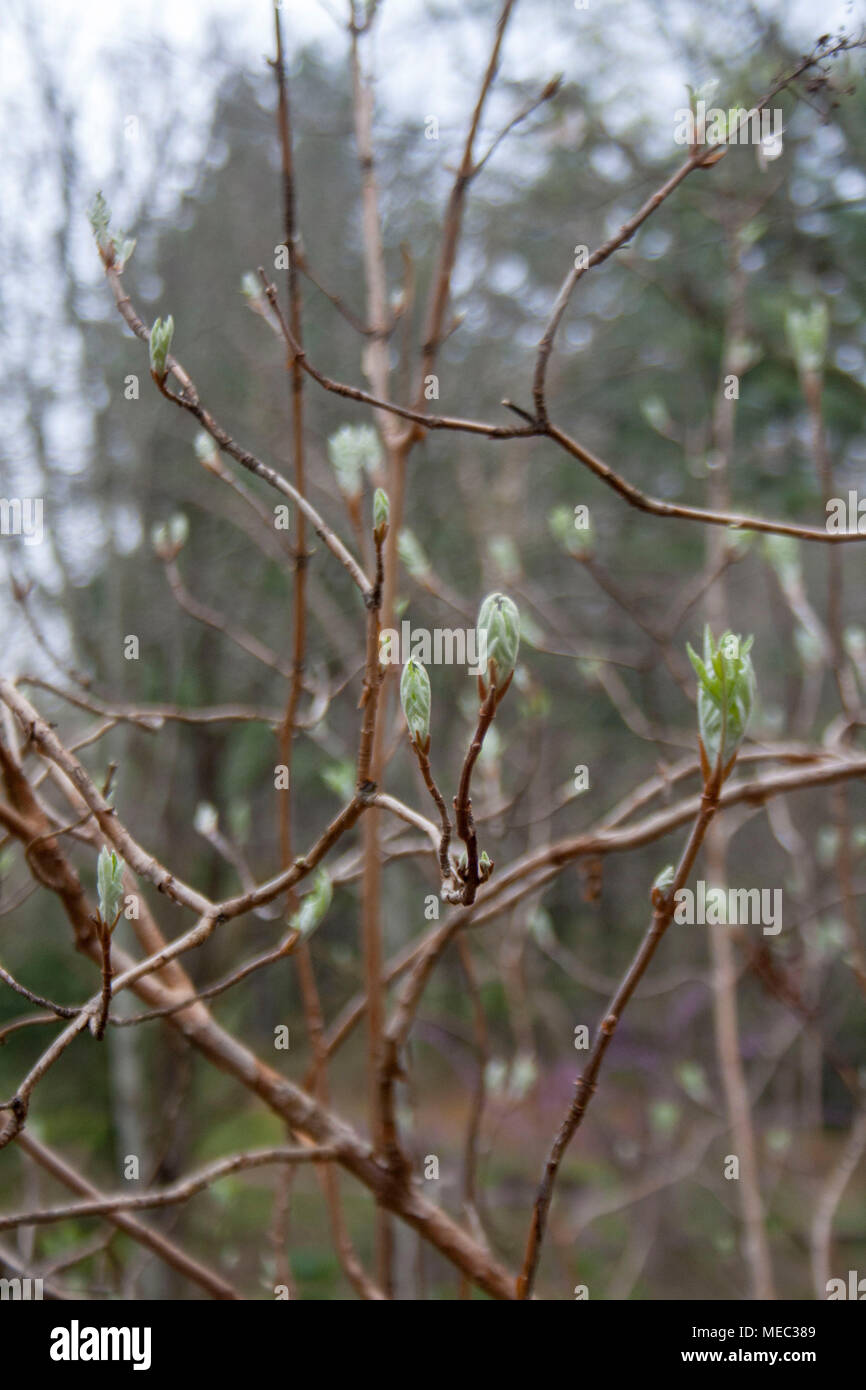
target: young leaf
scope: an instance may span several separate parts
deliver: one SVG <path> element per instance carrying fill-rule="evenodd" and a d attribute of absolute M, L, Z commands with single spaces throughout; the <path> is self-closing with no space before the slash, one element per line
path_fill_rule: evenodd
<path fill-rule="evenodd" d="M 107 927 L 112 927 L 123 903 L 123 882 L 124 862 L 115 851 L 103 846 L 98 857 L 97 870 L 97 891 L 99 912 L 103 922 Z"/>
<path fill-rule="evenodd" d="M 429 738 L 430 730 L 431 700 L 431 687 L 428 674 L 422 663 L 413 657 L 408 659 L 401 674 L 400 691 L 401 703 L 408 727 L 411 740 L 423 746 Z"/>
<path fill-rule="evenodd" d="M 166 362 L 174 331 L 174 323 L 173 318 L 170 314 L 164 321 L 160 318 L 156 319 L 151 330 L 149 347 L 151 370 L 154 376 L 161 382 L 166 376 Z"/>
<path fill-rule="evenodd" d="M 127 238 L 121 233 L 111 234 L 111 241 L 114 251 L 114 267 L 118 272 L 122 272 L 129 261 L 137 244 L 135 238 Z"/>
<path fill-rule="evenodd" d="M 700 741 L 710 769 L 718 768 L 724 772 L 735 756 L 745 736 L 752 711 L 756 690 L 754 672 L 749 654 L 753 641 L 753 636 L 744 640 L 730 631 L 725 632 L 716 644 L 708 625 L 704 633 L 704 656 L 702 661 L 687 643 L 687 651 L 698 678 L 697 700 Z"/>
<path fill-rule="evenodd" d="M 88 217 L 98 246 L 103 252 L 108 244 L 108 231 L 110 220 L 110 211 L 102 193 L 98 190 L 88 210 Z"/>

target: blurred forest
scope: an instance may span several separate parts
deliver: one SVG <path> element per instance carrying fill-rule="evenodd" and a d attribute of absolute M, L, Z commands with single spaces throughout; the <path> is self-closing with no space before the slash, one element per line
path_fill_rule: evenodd
<path fill-rule="evenodd" d="M 315 995 L 327 1038 L 365 993 L 365 825 L 377 825 L 380 946 L 386 970 L 460 910 L 466 919 L 430 970 L 400 1059 L 396 1113 L 402 1146 L 420 1187 L 506 1269 L 519 1271 L 540 1174 L 585 1060 L 575 1030 L 595 1031 L 651 917 L 650 885 L 681 854 L 689 819 L 656 834 L 651 819 L 700 793 L 692 647 L 705 625 L 751 635 L 759 699 L 732 784 L 865 756 L 866 656 L 862 550 L 645 513 L 547 437 L 486 438 L 452 429 L 424 431 L 407 458 L 401 498 L 383 444 L 353 490 L 328 443 L 343 426 L 383 426 L 384 413 L 303 380 L 306 498 L 372 574 L 372 491 L 386 487 L 399 542 L 385 600 L 416 628 L 471 628 L 489 591 L 508 593 L 521 613 L 520 662 L 478 760 L 471 796 L 481 844 L 496 866 L 474 909 L 440 901 L 437 859 L 423 830 L 379 809 L 354 826 L 323 860 L 334 898 L 311 939 L 207 1001 L 216 1022 L 301 1088 L 315 1059 Z M 290 796 L 292 854 L 303 855 L 354 794 L 367 635 L 364 604 L 350 578 L 307 524 L 305 668 L 287 794 L 273 787 L 292 666 L 298 508 L 286 533 L 273 527 L 274 492 L 227 457 L 196 453 L 197 422 L 154 389 L 145 348 L 119 319 L 86 220 L 93 195 L 79 121 L 36 8 L 17 20 L 35 80 L 6 101 L 28 127 L 5 172 L 57 211 L 34 228 L 3 218 L 0 312 L 8 326 L 2 495 L 45 497 L 44 545 L 3 537 L 2 670 L 103 788 L 138 845 L 214 903 L 273 878 L 285 861 L 278 801 Z M 861 774 L 745 797 L 720 812 L 689 880 L 783 890 L 783 930 L 672 925 L 615 1034 L 586 1123 L 564 1156 L 534 1292 L 541 1299 L 718 1299 L 823 1297 L 827 1278 L 866 1268 L 866 927 L 866 797 Z M 716 165 L 695 169 L 634 235 L 577 284 L 550 360 L 546 394 L 553 419 L 636 488 L 663 501 L 824 528 L 826 498 L 866 492 L 866 171 L 866 93 L 857 49 L 809 71 L 770 102 L 784 111 L 783 150 L 733 145 Z M 475 158 L 526 105 L 534 107 L 496 147 L 468 187 L 431 412 L 520 427 L 504 398 L 530 413 L 537 346 L 577 247 L 603 244 L 689 156 L 644 108 L 605 8 L 517 5 Z M 285 231 L 275 70 L 234 61 L 225 19 L 183 79 L 158 48 L 104 54 L 111 80 L 138 125 L 114 132 L 114 173 L 101 187 L 116 227 L 138 240 L 122 282 L 143 319 L 174 316 L 173 351 L 232 438 L 293 479 L 292 372 L 263 289 L 241 279 L 264 267 L 288 312 L 288 272 L 274 265 Z M 0 1212 L 18 1212 L 74 1200 L 44 1155 L 60 1156 L 103 1193 L 165 1188 L 227 1154 L 295 1142 L 298 1131 L 161 1019 L 78 1038 L 37 1084 L 24 1127 L 43 1157 L 10 1141 L 0 1155 Z M 329 1164 L 234 1172 L 189 1200 L 138 1216 L 245 1297 L 353 1298 L 352 1258 L 398 1299 L 484 1296 L 439 1246 L 377 1206 L 369 1186 Z M 348 38 L 298 47 L 289 3 L 283 13 L 304 274 L 299 275 L 306 360 L 331 379 L 372 391 L 383 337 L 368 333 L 370 278 Z M 424 23 L 452 36 L 462 98 L 407 114 L 375 102 L 372 129 L 391 329 L 384 346 L 391 401 L 414 403 L 444 217 L 501 6 L 428 4 Z M 722 108 L 758 101 L 808 50 L 779 7 L 733 3 L 720 27 L 698 23 L 698 4 L 633 6 L 678 72 Z M 187 1299 L 209 1292 L 104 1218 L 82 1216 L 0 1231 L 0 1272 L 38 1274 L 75 1297 Z M 31 858 L 7 821 L 1 851 L 0 965 L 35 995 L 74 1006 L 99 991 L 99 967 L 75 946 L 64 903 L 31 875 Z M 276 947 L 313 879 L 219 926 L 182 964 L 202 990 Z M 81 811 L 6 703 L 0 731 L 92 900 L 100 836 L 80 834 Z M 432 665 L 431 763 L 449 807 L 478 713 L 476 682 L 460 666 Z M 361 1016 L 314 1083 L 319 1101 L 371 1137 L 368 1019 Z M 380 692 L 384 792 L 439 824 L 407 739 L 394 678 Z M 11 1098 L 63 1019 L 6 1030 L 35 1006 L 0 983 L 0 1100 Z M 486 894 L 521 859 L 611 824 L 648 826 L 628 844 L 567 853 L 485 910 Z M 509 54 L 579 27 L 581 56 L 547 99 L 544 42 L 534 76 L 515 78 Z M 139 876 L 143 898 L 169 941 L 195 918 Z M 388 63 L 386 3 L 359 43 L 363 73 Z M 184 96 L 201 69 L 216 96 L 185 134 Z M 149 952 L 124 918 L 114 939 L 134 959 Z M 147 1006 L 125 989 L 111 1005 L 118 1021 Z M 397 1006 L 402 973 L 385 991 L 386 1023 Z M 460 48 L 467 21 L 479 43 Z"/>

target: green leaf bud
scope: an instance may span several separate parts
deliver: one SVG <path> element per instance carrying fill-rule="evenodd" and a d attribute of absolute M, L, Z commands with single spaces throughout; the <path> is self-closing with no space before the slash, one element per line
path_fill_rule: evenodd
<path fill-rule="evenodd" d="M 373 502 L 373 515 L 374 535 L 379 545 L 384 540 L 388 530 L 390 510 L 389 500 L 386 492 L 381 487 L 376 489 Z"/>
<path fill-rule="evenodd" d="M 343 425 L 328 439 L 328 452 L 331 463 L 335 470 L 340 490 L 349 498 L 360 497 L 363 485 L 363 478 L 365 469 L 368 475 L 375 475 L 381 470 L 383 459 L 379 437 L 374 427 L 367 425 Z"/>
<path fill-rule="evenodd" d="M 422 663 L 416 659 L 410 657 L 404 666 L 400 682 L 400 699 L 412 742 L 422 747 L 428 743 L 430 734 L 431 696 L 431 687 L 428 674 Z"/>
<path fill-rule="evenodd" d="M 327 912 L 332 900 L 333 890 L 329 876 L 324 869 L 320 869 L 317 875 L 311 892 L 304 896 L 298 910 L 292 917 L 290 926 L 307 939 L 320 924 Z"/>
<path fill-rule="evenodd" d="M 97 868 L 97 889 L 99 913 L 104 925 L 112 928 L 123 904 L 123 882 L 124 862 L 115 851 L 103 846 L 98 857 Z"/>
<path fill-rule="evenodd" d="M 687 651 L 698 678 L 697 700 L 699 733 L 702 746 L 711 770 L 718 766 L 724 773 L 744 739 L 754 703 L 756 689 L 754 673 L 749 653 L 754 637 L 743 640 L 736 634 L 726 631 L 716 644 L 708 625 L 704 632 L 704 652 L 702 660 L 687 643 Z"/>
<path fill-rule="evenodd" d="M 486 698 L 488 691 L 487 680 L 491 673 L 498 692 L 497 702 L 504 694 L 514 670 L 520 643 L 520 618 L 518 609 L 512 600 L 502 593 L 493 592 L 482 602 L 477 624 L 480 661 L 485 664 L 485 675 L 481 677 L 482 697 Z"/>
<path fill-rule="evenodd" d="M 167 358 L 173 337 L 174 329 L 174 318 L 170 314 L 164 321 L 158 317 L 152 326 L 149 343 L 151 372 L 160 382 L 164 381 L 167 370 Z"/>

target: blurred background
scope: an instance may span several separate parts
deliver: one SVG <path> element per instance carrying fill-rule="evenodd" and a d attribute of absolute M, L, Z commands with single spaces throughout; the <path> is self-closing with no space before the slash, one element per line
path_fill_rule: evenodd
<path fill-rule="evenodd" d="M 290 661 L 292 572 L 285 545 L 197 460 L 194 423 L 152 389 L 144 350 L 116 316 L 86 214 L 98 188 L 135 248 L 125 280 L 143 317 L 175 316 L 174 349 L 223 424 L 261 457 L 283 467 L 290 456 L 284 351 L 240 286 L 283 239 L 270 5 L 218 0 L 189 5 L 9 3 L 0 69 L 6 139 L 0 176 L 0 492 L 44 499 L 44 543 L 0 543 L 2 664 L 71 744 L 94 729 L 94 717 L 37 682 L 119 707 L 250 705 L 261 721 L 141 727 L 121 717 L 83 757 L 98 782 L 116 761 L 116 806 L 141 843 L 211 896 L 275 873 L 274 724 L 285 702 L 286 679 L 194 616 L 196 603 L 256 636 L 282 664 Z M 840 708 L 826 637 L 829 549 L 650 517 L 632 509 L 549 441 L 494 441 L 431 433 L 410 457 L 396 610 L 418 627 L 469 627 L 486 592 L 505 589 L 524 619 L 520 669 L 480 760 L 473 798 L 483 844 L 497 864 L 600 823 L 635 787 L 695 754 L 693 682 L 685 652 L 708 617 L 755 636 L 756 745 L 818 745 Z M 865 491 L 866 95 L 857 53 L 828 64 L 828 79 L 781 95 L 783 149 L 733 148 L 716 168 L 695 173 L 626 246 L 578 286 L 550 366 L 550 411 L 566 430 L 654 497 L 823 525 L 825 495 Z M 855 6 L 733 2 L 717 13 L 694 1 L 518 5 L 480 147 L 558 72 L 560 92 L 506 137 L 472 187 L 453 285 L 458 324 L 440 355 L 440 411 L 510 423 L 503 396 L 529 408 L 534 349 L 575 249 L 608 237 L 678 166 L 674 119 L 693 86 L 719 107 L 750 105 L 824 33 L 861 22 Z M 487 1078 L 478 1139 L 478 1214 L 493 1249 L 513 1267 L 520 1256 L 535 1182 L 581 1066 L 573 1031 L 595 1026 L 646 925 L 649 884 L 682 847 L 680 833 L 619 858 L 568 866 L 547 888 L 469 934 L 488 1040 L 480 1061 L 472 1000 L 453 948 L 432 975 L 413 1031 L 402 1118 L 414 1157 L 439 1156 L 438 1200 L 460 1212 L 467 1127 Z M 564 1168 L 537 1294 L 566 1299 L 582 1283 L 594 1298 L 743 1298 L 750 1286 L 737 1185 L 723 1176 L 732 1141 L 718 1044 L 718 961 L 703 927 L 673 927 L 615 1040 L 597 1100 Z M 736 953 L 739 1069 L 750 1099 L 767 1243 L 780 1296 L 814 1297 L 809 1217 L 852 1134 L 853 1101 L 828 1053 L 862 1066 L 866 1023 L 854 969 L 866 879 L 866 798 L 857 783 L 733 810 L 714 851 L 729 883 L 784 890 L 784 930 L 762 939 L 821 1023 L 809 1028 Z M 410 250 L 416 289 L 393 342 L 393 394 L 407 400 L 441 222 L 499 5 L 386 0 L 365 56 L 375 76 L 375 144 L 389 282 L 396 303 Z M 280 1124 L 157 1023 L 112 1032 L 109 1047 L 72 1049 L 38 1089 L 29 1125 L 111 1191 L 129 1152 L 157 1184 L 238 1148 L 281 1141 Z M 284 3 L 304 250 L 322 285 L 363 317 L 364 283 L 346 34 L 334 4 Z M 318 542 L 309 569 L 310 677 L 333 694 L 324 716 L 296 740 L 292 777 L 298 845 L 309 845 L 352 790 L 364 643 L 359 601 L 349 580 Z M 254 1297 L 269 1297 L 284 1254 L 272 1248 L 274 1176 L 230 1178 L 182 1208 L 150 1216 Z M 95 987 L 56 901 L 33 891 L 20 850 L 3 845 L 0 960 L 34 990 L 71 1002 Z M 35 1270 L 67 1265 L 66 1286 L 89 1297 L 191 1297 L 179 1278 L 89 1221 L 21 1231 L 14 1239 Z M 299 1079 L 310 1061 L 294 961 L 280 961 L 214 1002 L 216 1017 L 269 1057 L 276 1022 L 290 1027 L 291 1049 L 276 1060 Z M 304 1169 L 293 1186 L 290 1268 L 301 1298 L 349 1297 L 313 1173 Z M 312 949 L 325 1016 L 331 1022 L 361 988 L 358 885 L 349 867 Z M 391 826 L 382 900 L 388 959 L 429 928 L 424 901 L 439 888 L 433 859 Z M 327 446 L 340 426 L 371 423 L 370 411 L 311 387 L 306 396 L 309 499 L 353 545 L 353 521 Z M 433 770 L 450 798 L 474 722 L 475 687 L 462 668 L 438 666 L 433 674 Z M 322 292 L 303 284 L 309 360 L 337 379 L 363 385 L 362 342 Z M 187 962 L 202 986 L 276 942 L 279 924 L 269 912 L 232 923 Z M 845 669 L 861 706 L 866 669 L 862 549 L 845 545 L 838 560 Z M 835 1215 L 832 1274 L 866 1268 L 866 1181 L 861 1150 Z M 403 1233 L 397 1261 L 402 1296 L 454 1297 L 455 1273 Z M 362 1029 L 341 1048 L 329 1072 L 334 1109 L 364 1128 Z M 387 790 L 432 814 L 393 706 Z M 0 1202 L 7 1209 L 54 1191 L 11 1146 L 0 1157 Z M 9 1095 L 46 1042 L 43 1029 L 25 1029 L 0 1046 L 0 1094 Z M 364 1260 L 372 1244 L 371 1199 L 348 1179 L 341 1185 L 350 1232 Z M 153 549 L 152 530 L 182 514 L 189 532 L 172 573 Z M 728 372 L 740 382 L 733 438 L 721 402 Z M 156 899 L 166 934 L 182 930 L 181 913 Z M 28 1008 L 4 990 L 0 1027 Z M 93 857 L 79 847 L 70 853 L 90 885 Z M 243 485 L 270 511 L 269 492 L 245 476 Z M 124 659 L 126 635 L 139 637 L 139 660 Z M 576 506 L 588 507 L 589 531 L 574 530 Z M 366 519 L 376 471 L 362 479 Z"/>

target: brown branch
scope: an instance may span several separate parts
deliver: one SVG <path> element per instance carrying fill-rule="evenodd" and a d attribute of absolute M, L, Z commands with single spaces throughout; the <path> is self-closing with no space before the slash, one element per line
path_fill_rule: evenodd
<path fill-rule="evenodd" d="M 101 1195 L 90 1200 L 53 1207 L 0 1215 L 0 1230 L 13 1229 L 22 1226 L 34 1226 L 94 1216 L 109 1216 L 119 1213 L 163 1208 L 185 1202 L 216 1182 L 235 1173 L 273 1164 L 294 1164 L 319 1161 L 334 1156 L 331 1149 L 316 1146 L 279 1147 L 237 1154 L 217 1161 L 168 1187 L 153 1191 Z"/>
<path fill-rule="evenodd" d="M 304 672 L 306 640 L 306 540 L 304 511 L 299 509 L 295 547 L 293 605 L 293 637 L 291 683 L 284 716 L 278 732 L 279 758 L 289 773 L 289 786 L 279 797 L 279 840 L 283 867 L 288 869 L 293 856 L 291 781 L 293 745 Z M 275 70 L 278 99 L 278 126 L 281 155 L 285 241 L 288 251 L 288 321 L 294 341 L 302 345 L 302 306 L 298 263 L 299 237 L 290 97 L 284 52 L 280 4 L 274 3 L 274 17 L 276 48 Z M 306 1026 L 314 1059 L 313 1089 L 322 1101 L 327 1102 L 326 1056 L 322 1044 L 324 1027 L 320 999 L 309 945 L 302 940 L 297 947 L 298 974 Z M 342 1213 L 337 1175 L 331 1163 L 317 1170 L 322 1182 L 338 1257 L 351 1284 L 364 1298 L 378 1297 L 353 1250 Z M 305 470 L 303 398 L 304 374 L 295 354 L 290 353 L 287 360 L 291 384 L 291 409 L 295 486 L 300 497 L 305 496 Z M 290 914 L 296 906 L 296 896 L 291 886 L 286 898 Z M 278 325 L 284 321 L 277 305 Z"/>
<path fill-rule="evenodd" d="M 479 421 L 467 420 L 454 417 L 426 415 L 370 393 L 331 379 L 312 365 L 302 351 L 296 350 L 297 357 L 305 371 L 325 389 L 342 397 L 370 405 L 377 409 L 423 425 L 425 429 L 453 430 L 498 440 L 547 436 L 580 462 L 631 506 L 647 514 L 769 534 L 785 535 L 808 541 L 830 544 L 862 541 L 865 537 L 856 531 L 832 532 L 817 527 L 663 501 L 644 492 L 550 421 L 543 426 L 536 422 L 519 427 L 498 426 Z"/>
<path fill-rule="evenodd" d="M 726 512 L 662 501 L 648 495 L 617 473 L 606 463 L 594 455 L 558 427 L 549 423 L 544 433 L 587 467 L 590 471 L 634 508 L 648 514 L 694 521 L 707 525 L 722 526 L 765 533 L 791 536 L 799 539 L 829 544 L 863 541 L 864 536 L 855 531 L 837 533 L 814 527 L 775 521 L 743 514 Z"/>
<path fill-rule="evenodd" d="M 297 934 L 292 930 L 277 947 L 256 957 L 213 985 L 191 993 L 184 998 L 168 1006 L 121 1017 L 113 1017 L 110 1021 L 115 1027 L 127 1027 L 164 1017 L 182 1010 L 194 1003 L 218 997 L 257 971 L 291 954 L 297 941 Z"/>
<path fill-rule="evenodd" d="M 527 118 L 559 92 L 562 82 L 562 74 L 549 81 L 539 95 L 530 99 L 508 122 L 493 140 L 487 151 L 474 166 L 473 177 L 479 174 L 493 155 L 498 147 L 511 132 Z"/>
<path fill-rule="evenodd" d="M 533 381 L 534 415 L 539 424 L 546 426 L 548 422 L 546 399 L 546 372 L 558 328 L 576 285 L 587 271 L 604 262 L 629 240 L 644 223 L 695 169 L 708 167 L 722 156 L 716 147 L 701 146 L 692 150 L 688 158 L 619 230 L 592 252 L 580 266 L 573 267 L 563 282 L 556 299 L 549 319 L 538 345 Z M 760 112 L 777 95 L 811 67 L 849 48 L 862 46 L 859 41 L 844 38 L 819 46 L 772 86 L 762 99 L 740 118 L 727 139 L 735 144 L 740 127 L 747 123 L 753 112 Z"/>
<path fill-rule="evenodd" d="M 828 1286 L 831 1275 L 831 1248 L 833 1219 L 846 1187 L 866 1152 L 866 1111 L 862 1108 L 855 1112 L 851 1129 L 841 1154 L 831 1169 L 819 1192 L 815 1205 L 811 1225 L 811 1252 L 815 1299 L 826 1300 L 829 1291 Z"/>
<path fill-rule="evenodd" d="M 366 298 L 366 318 L 374 331 L 364 350 L 362 366 L 377 396 L 389 396 L 390 354 L 388 335 L 394 319 L 388 305 L 387 278 L 373 135 L 374 90 L 362 67 L 359 37 L 371 27 L 376 17 L 376 4 L 367 4 L 364 25 L 358 26 L 354 3 L 350 5 L 350 66 L 354 133 L 361 185 L 361 240 Z M 396 1132 L 387 1133 L 386 1118 L 379 1106 L 384 1008 L 379 813 L 375 811 L 365 819 L 362 831 L 363 863 L 361 930 L 364 978 L 368 1002 L 368 1081 L 370 1127 L 375 1149 L 384 1155 L 396 1182 L 402 1162 Z M 378 584 L 375 620 L 378 628 L 379 604 L 386 627 L 392 622 L 397 566 L 397 538 L 402 520 L 408 435 L 401 436 L 388 413 L 379 412 L 376 417 L 386 451 L 386 486 L 389 500 L 390 522 L 383 558 L 377 539 L 377 570 L 384 564 L 384 579 Z M 373 655 L 369 646 L 371 623 L 368 618 L 368 663 L 375 662 L 375 689 L 367 695 L 375 701 L 368 770 L 363 767 L 359 756 L 359 777 L 376 785 L 382 777 L 384 734 L 390 688 L 379 691 L 378 649 Z M 376 1214 L 376 1251 L 379 1280 L 387 1295 L 393 1295 L 393 1245 L 391 1221 L 381 1205 Z"/>
<path fill-rule="evenodd" d="M 451 430 L 483 436 L 492 439 L 510 439 L 530 437 L 544 433 L 534 422 L 524 426 L 495 425 L 457 417 L 429 415 L 420 410 L 403 406 L 382 396 L 336 380 L 328 376 L 312 364 L 305 354 L 289 335 L 288 342 L 303 370 L 324 389 L 345 399 L 368 405 L 377 410 L 420 425 L 429 430 Z"/>
<path fill-rule="evenodd" d="M 376 573 L 375 581 L 368 603 L 366 653 L 364 681 L 360 704 L 363 711 L 363 716 L 357 763 L 357 774 L 356 781 L 359 794 L 375 790 L 371 774 L 379 696 L 384 673 L 380 661 L 380 617 L 384 585 L 384 546 L 386 537 L 384 532 L 374 534 Z"/>
<path fill-rule="evenodd" d="M 518 1298 L 527 1300 L 531 1295 L 554 1188 L 562 1159 L 585 1113 L 596 1087 L 604 1057 L 625 1008 L 643 976 L 674 914 L 676 894 L 686 882 L 711 822 L 718 808 L 721 785 L 720 765 L 709 779 L 702 795 L 699 813 L 682 854 L 669 890 L 659 898 L 645 936 L 633 960 L 611 1000 L 600 1026 L 586 1066 L 576 1084 L 574 1097 L 552 1146 L 535 1200 L 522 1270 L 518 1283 Z"/>
<path fill-rule="evenodd" d="M 138 1243 L 153 1252 L 160 1259 L 180 1274 L 205 1290 L 211 1297 L 222 1300 L 238 1300 L 242 1297 L 233 1286 L 187 1254 L 175 1243 L 159 1232 L 153 1230 L 138 1219 L 123 1212 L 106 1213 L 106 1219 Z M 32 1159 L 68 1188 L 93 1201 L 101 1201 L 102 1195 L 98 1189 L 73 1168 L 64 1158 L 38 1140 L 29 1131 L 18 1136 L 18 1145 Z"/>
<path fill-rule="evenodd" d="M 10 682 L 0 677 L 0 697 L 15 714 L 30 739 L 43 755 L 61 769 L 92 813 L 102 832 L 135 873 L 151 882 L 161 892 L 192 911 L 202 920 L 227 920 L 272 901 L 309 874 L 345 832 L 353 826 L 369 805 L 368 799 L 357 796 L 338 813 L 309 852 L 275 877 L 255 888 L 216 904 L 173 874 L 142 848 L 120 821 L 115 810 L 95 786 L 78 760 L 68 753 L 50 726 Z M 0 759 L 4 756 L 0 743 Z"/>
<path fill-rule="evenodd" d="M 441 827 L 441 834 L 438 839 L 437 852 L 442 886 L 450 889 L 453 885 L 455 876 L 449 856 L 449 849 L 452 832 L 452 827 L 445 800 L 434 779 L 429 758 L 429 738 L 426 747 L 410 736 L 410 743 L 415 754 L 425 785 L 439 812 Z"/>
<path fill-rule="evenodd" d="M 198 622 L 226 637 L 242 650 L 272 670 L 287 678 L 292 678 L 292 670 L 268 647 L 251 634 L 231 623 L 220 614 L 194 597 L 185 586 L 175 559 L 164 559 L 164 565 L 167 579 L 173 595 L 179 606 Z"/>
<path fill-rule="evenodd" d="M 158 732 L 164 722 L 176 722 L 192 724 L 203 724 L 223 722 L 262 722 L 277 725 L 281 717 L 280 712 L 259 707 L 240 705 L 232 705 L 184 709 L 171 704 L 140 705 L 106 703 L 89 694 L 85 696 L 65 690 L 39 677 L 22 674 L 16 684 L 43 690 L 78 708 L 108 717 L 112 722 L 129 722 L 149 733 Z"/>
<path fill-rule="evenodd" d="M 111 934 L 120 914 L 111 925 L 99 918 L 97 927 L 102 959 L 101 963 L 102 983 L 99 1011 L 94 1021 L 93 1033 L 98 1042 L 103 1039 L 108 1020 L 112 993 Z"/>
<path fill-rule="evenodd" d="M 297 247 L 296 252 L 296 262 L 299 270 L 330 302 L 333 306 L 359 335 L 368 338 L 373 336 L 382 331 L 373 329 L 363 322 L 345 302 L 342 298 L 328 289 L 315 274 L 310 266 L 302 247 Z"/>
<path fill-rule="evenodd" d="M 456 830 L 466 847 L 467 863 L 465 869 L 458 871 L 462 884 L 459 900 L 465 906 L 470 906 L 475 900 L 479 884 L 484 881 L 479 867 L 477 836 L 472 810 L 470 793 L 472 773 L 488 730 L 493 720 L 498 702 L 504 694 L 508 683 L 499 691 L 491 678 L 488 691 L 480 707 L 477 727 L 463 764 L 458 790 L 454 800 Z"/>
<path fill-rule="evenodd" d="M 504 1299 L 513 1298 L 513 1279 L 477 1242 L 423 1196 L 418 1185 L 396 1185 L 389 1170 L 374 1157 L 368 1145 L 330 1111 L 263 1062 L 215 1022 L 204 1005 L 197 1003 L 169 1017 L 170 1023 L 212 1063 L 262 1099 L 271 1110 L 310 1141 L 336 1150 L 340 1164 L 366 1186 L 384 1207 L 395 1212 L 492 1297 Z M 61 853 L 48 843 L 42 854 L 52 854 L 51 886 L 60 897 L 82 950 L 98 960 L 98 947 L 88 905 L 76 877 Z M 114 982 L 114 991 L 130 983 L 145 1002 L 157 1009 L 172 1004 L 190 991 L 184 976 L 173 988 L 152 973 L 142 973 L 142 964 L 134 964 L 124 951 L 114 950 L 119 975 Z M 19 1133 L 25 1114 L 15 1112 L 8 1128 Z M 45 827 L 36 825 L 29 833 L 40 833 Z M 23 1143 L 29 1136 L 18 1136 Z"/>
<path fill-rule="evenodd" d="M 450 296 L 452 276 L 462 227 L 462 222 L 468 188 L 485 161 L 475 165 L 474 147 L 486 102 L 496 76 L 506 30 L 516 1 L 505 0 L 498 18 L 492 48 L 468 129 L 461 162 L 454 180 L 445 214 L 437 264 L 433 274 L 422 343 L 422 356 L 416 404 L 423 402 L 425 378 L 434 372 L 438 350 L 441 344 L 445 317 Z"/>
<path fill-rule="evenodd" d="M 160 389 L 167 398 L 194 416 L 221 448 L 245 468 L 294 502 L 310 523 L 314 531 L 345 568 L 363 595 L 369 591 L 370 584 L 362 568 L 316 510 L 285 477 L 238 444 L 219 424 L 201 402 L 194 383 L 177 358 L 167 355 L 167 371 L 173 374 L 181 386 L 181 395 L 170 391 L 163 383 Z M 134 308 L 116 269 L 107 264 L 105 272 L 119 312 L 134 334 L 144 342 L 149 342 L 150 332 Z"/>
<path fill-rule="evenodd" d="M 60 1005 L 31 991 L 15 979 L 10 973 L 0 966 L 0 979 L 16 992 L 38 1006 L 49 1009 L 54 1017 L 68 1019 L 76 1016 L 80 1011 L 78 1007 Z"/>

